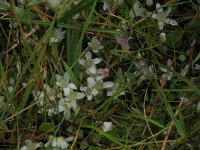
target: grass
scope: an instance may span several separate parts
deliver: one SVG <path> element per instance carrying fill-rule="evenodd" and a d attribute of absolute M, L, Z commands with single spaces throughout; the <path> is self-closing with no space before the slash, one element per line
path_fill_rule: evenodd
<path fill-rule="evenodd" d="M 171 6 L 172 10 L 168 17 L 177 21 L 179 25 L 164 24 L 164 29 L 160 30 L 156 20 L 151 17 L 153 13 L 158 13 L 156 7 L 156 0 L 149 8 L 144 1 L 139 2 L 145 13 L 131 18 L 129 13 L 136 1 L 127 0 L 120 4 L 114 1 L 110 4 L 110 10 L 103 10 L 103 2 L 95 0 L 81 0 L 77 4 L 73 1 L 64 0 L 54 12 L 47 3 L 39 0 L 27 1 L 23 4 L 12 0 L 8 3 L 4 1 L 0 2 L 0 103 L 0 149 L 21 149 L 25 148 L 36 149 L 51 149 L 55 148 L 62 149 L 68 144 L 68 149 L 89 149 L 93 150 L 108 149 L 188 149 L 192 150 L 200 148 L 199 138 L 200 134 L 199 107 L 200 101 L 199 76 L 200 70 L 198 66 L 200 61 L 199 42 L 200 36 L 199 32 L 200 22 L 199 14 L 200 4 L 196 1 L 185 1 L 173 0 L 160 2 L 165 11 Z M 102 58 L 100 63 L 93 64 L 96 68 L 109 69 L 109 76 L 98 80 L 96 77 L 105 73 L 92 73 L 88 70 L 86 54 L 91 53 L 93 61 L 97 58 Z M 69 84 L 66 78 L 60 80 L 66 71 L 70 80 L 78 89 L 70 89 L 70 93 L 66 92 L 66 88 Z M 97 95 L 93 94 L 92 100 L 87 99 L 88 90 L 94 89 L 98 91 Z M 105 132 L 102 125 L 107 122 L 112 122 L 112 129 Z M 162 42 L 159 37 L 161 32 L 166 33 L 166 41 Z M 87 78 L 93 78 L 96 84 L 84 91 L 79 87 L 90 87 L 93 81 Z M 87 45 L 95 37 L 99 40 L 92 46 Z M 92 51 L 98 44 L 103 47 L 96 53 Z M 72 92 L 84 93 L 85 97 L 79 98 Z M 65 99 L 65 108 L 61 112 L 61 99 Z M 107 96 L 107 92 L 112 90 L 114 84 L 116 88 L 111 96 Z M 86 65 L 80 65 L 80 59 L 84 59 Z M 55 29 L 61 29 L 63 36 L 60 31 L 56 34 Z M 130 48 L 123 49 L 123 43 Z M 50 43 L 52 39 L 58 41 Z M 147 12 L 151 12 L 150 16 Z M 128 40 L 128 43 L 123 42 Z"/>

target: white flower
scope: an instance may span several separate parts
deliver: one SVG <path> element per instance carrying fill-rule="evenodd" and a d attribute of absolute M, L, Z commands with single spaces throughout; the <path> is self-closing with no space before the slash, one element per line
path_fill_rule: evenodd
<path fill-rule="evenodd" d="M 103 132 L 107 132 L 112 130 L 113 126 L 112 122 L 104 122 L 101 126 L 101 130 L 102 128 Z"/>
<path fill-rule="evenodd" d="M 168 16 L 170 13 L 172 9 L 171 7 L 168 7 L 167 11 L 164 11 L 164 10 L 159 3 L 156 3 L 156 5 L 157 13 L 154 13 L 152 16 L 152 18 L 156 19 L 158 21 L 158 25 L 160 30 L 163 30 L 164 26 L 164 24 L 169 24 L 173 26 L 177 26 L 178 24 L 175 20 L 171 19 L 168 18 Z"/>
<path fill-rule="evenodd" d="M 62 112 L 64 112 L 64 116 L 67 121 L 70 117 L 70 111 L 72 107 L 71 102 L 70 100 L 65 99 L 61 99 L 59 102 L 58 106 L 59 108 L 59 113 Z"/>
<path fill-rule="evenodd" d="M 81 85 L 80 90 L 84 92 L 86 96 L 89 101 L 93 99 L 93 97 L 94 97 L 98 94 L 99 90 L 98 92 L 96 89 L 83 86 L 82 87 Z"/>
<path fill-rule="evenodd" d="M 42 106 L 44 105 L 44 92 L 40 91 L 33 91 L 33 96 L 35 101 L 39 101 L 39 105 Z"/>
<path fill-rule="evenodd" d="M 45 68 L 43 71 L 43 76 L 42 77 L 44 81 L 47 77 L 47 70 Z"/>
<path fill-rule="evenodd" d="M 60 149 L 67 149 L 69 144 L 66 142 L 69 142 L 69 140 L 67 137 L 66 139 L 63 137 L 62 136 L 58 137 L 57 137 L 50 135 L 49 138 L 48 142 L 45 144 L 45 147 L 50 148 L 57 149 L 55 150 Z"/>
<path fill-rule="evenodd" d="M 102 78 L 100 77 L 102 76 L 96 76 L 95 78 L 91 77 L 88 77 L 87 80 L 88 86 L 89 88 L 93 88 L 97 90 L 97 91 L 101 91 L 102 89 L 111 88 L 114 84 L 114 83 L 110 81 L 106 82 L 103 82 Z"/>
<path fill-rule="evenodd" d="M 39 108 L 38 113 L 41 113 L 45 111 L 48 113 L 48 116 L 52 116 L 53 114 L 57 114 L 56 107 L 55 96 L 57 95 L 54 95 L 54 91 L 48 86 L 45 84 L 43 85 L 47 88 L 46 90 L 47 94 L 46 92 L 46 96 L 45 98 L 45 93 L 42 91 L 33 91 L 33 94 L 34 100 L 38 102 L 37 104 Z"/>
<path fill-rule="evenodd" d="M 9 86 L 8 89 L 8 93 L 11 94 L 14 88 L 11 86 Z"/>
<path fill-rule="evenodd" d="M 77 104 L 76 100 L 81 99 L 85 96 L 83 93 L 71 91 L 68 95 L 60 100 L 58 106 L 59 108 L 59 112 L 64 112 L 64 115 L 65 119 L 69 119 L 70 117 L 70 110 L 73 108 L 75 112 L 77 108 Z"/>
<path fill-rule="evenodd" d="M 25 140 L 26 145 L 21 147 L 20 150 L 35 150 L 40 147 L 42 143 L 41 142 L 37 143 L 33 143 L 31 140 Z"/>
<path fill-rule="evenodd" d="M 66 149 L 68 147 L 68 143 L 64 140 L 64 137 L 56 137 L 58 138 L 54 138 L 52 143 L 52 147 L 57 148 Z"/>
<path fill-rule="evenodd" d="M 100 50 L 104 48 L 101 43 L 97 38 L 98 37 L 93 37 L 91 42 L 88 43 L 88 44 L 91 48 L 94 53 L 98 53 L 99 51 Z"/>
<path fill-rule="evenodd" d="M 62 76 L 58 74 L 56 74 L 56 85 L 62 88 L 64 92 L 65 95 L 68 95 L 69 94 L 71 90 L 76 89 L 78 88 L 74 85 L 74 84 L 69 82 L 69 76 L 67 72 L 66 73 L 65 72 L 63 76 Z"/>
<path fill-rule="evenodd" d="M 8 91 L 9 94 L 12 93 L 12 92 L 14 88 L 13 87 L 15 83 L 15 81 L 13 77 L 12 76 L 9 80 L 9 84 Z"/>
<path fill-rule="evenodd" d="M 61 42 L 64 37 L 66 31 L 62 31 L 62 29 L 60 28 L 55 28 L 52 33 L 52 37 L 51 35 L 49 42 L 50 44 L 53 43 L 57 43 Z"/>
<path fill-rule="evenodd" d="M 153 76 L 154 76 L 155 72 L 154 74 L 154 67 L 155 69 L 154 65 L 150 65 L 148 66 L 146 62 L 143 60 L 139 60 L 136 62 L 135 63 L 136 70 L 133 74 L 134 77 L 139 77 L 138 83 L 137 83 L 138 85 L 143 81 Z"/>
<path fill-rule="evenodd" d="M 127 30 L 127 25 L 125 21 L 123 20 L 121 21 L 120 21 L 119 25 L 123 30 Z M 120 29 L 119 31 L 121 31 Z"/>
<path fill-rule="evenodd" d="M 87 80 L 87 88 L 86 86 L 82 86 L 81 85 L 80 90 L 84 92 L 87 97 L 88 100 L 92 100 L 93 98 L 94 97 L 99 94 L 100 90 L 101 92 L 103 88 L 104 89 L 111 88 L 114 84 L 114 83 L 110 81 L 106 82 L 103 82 L 104 75 L 103 74 L 103 69 L 98 69 L 98 73 L 96 74 L 101 74 L 95 77 L 88 77 Z"/>
<path fill-rule="evenodd" d="M 181 96 L 180 99 L 182 101 L 185 103 L 187 103 L 189 101 L 188 98 L 184 97 L 186 96 Z"/>
<path fill-rule="evenodd" d="M 66 96 L 68 97 L 65 97 L 69 100 L 70 100 L 71 105 L 74 110 L 77 108 L 77 104 L 76 100 L 81 99 L 86 96 L 84 94 L 79 92 L 72 91 L 67 95 Z"/>
<path fill-rule="evenodd" d="M 153 5 L 153 0 L 146 0 L 146 5 L 149 7 Z"/>
<path fill-rule="evenodd" d="M 47 4 L 51 10 L 56 11 L 61 4 L 61 0 L 47 0 Z"/>
<path fill-rule="evenodd" d="M 173 70 L 171 59 L 168 59 L 167 64 L 168 68 L 167 69 L 162 67 L 160 67 L 160 70 L 165 73 L 161 76 L 160 82 L 161 84 L 166 80 L 164 79 L 171 80 L 171 79 L 173 75 L 172 69 Z"/>
<path fill-rule="evenodd" d="M 14 85 L 15 83 L 15 81 L 13 77 L 11 77 L 9 81 L 10 86 L 11 85 Z"/>
<path fill-rule="evenodd" d="M 92 59 L 92 55 L 91 52 L 87 52 L 85 57 L 87 58 L 83 59 L 80 59 L 79 62 L 82 66 L 86 68 L 86 73 L 89 74 L 93 74 L 93 75 L 97 73 L 97 69 L 95 65 L 100 63 L 101 62 L 101 58 L 96 58 Z"/>
<path fill-rule="evenodd" d="M 200 65 L 198 64 L 194 64 L 194 69 L 196 70 L 200 70 Z"/>
<path fill-rule="evenodd" d="M 167 38 L 166 37 L 166 33 L 162 32 L 161 34 L 160 32 L 160 39 L 161 43 L 166 43 Z"/>
<path fill-rule="evenodd" d="M 143 17 L 144 15 L 144 8 L 142 8 L 139 1 L 135 1 L 133 8 L 133 9 L 130 10 L 129 15 L 131 18 L 139 17 Z"/>
<path fill-rule="evenodd" d="M 116 94 L 116 92 L 119 92 L 119 93 L 114 97 L 115 100 L 118 96 L 125 95 L 125 92 L 123 91 L 119 91 L 121 92 L 117 91 L 119 90 L 118 87 L 119 89 L 119 84 L 115 84 L 115 85 L 111 87 L 109 91 L 107 92 L 107 96 L 112 96 Z"/>
<path fill-rule="evenodd" d="M 103 6 L 103 10 L 107 10 L 110 11 L 110 8 L 113 2 L 113 0 L 103 0 L 103 4 L 104 2 Z"/>
<path fill-rule="evenodd" d="M 17 29 L 17 25 L 16 21 L 12 20 L 14 21 L 10 21 L 9 19 L 9 27 L 12 29 Z"/>
<path fill-rule="evenodd" d="M 188 73 L 190 65 L 189 67 L 189 64 L 187 64 L 181 72 L 180 74 L 183 76 L 186 76 L 187 72 Z"/>
<path fill-rule="evenodd" d="M 46 93 L 50 101 L 55 101 L 56 92 L 54 88 L 52 89 L 48 84 L 44 83 L 44 86 L 43 86 L 47 93 Z"/>
<path fill-rule="evenodd" d="M 25 4 L 25 0 L 17 0 L 18 4 L 20 7 L 25 6 L 26 2 Z"/>
<path fill-rule="evenodd" d="M 72 0 L 74 5 L 76 5 L 82 1 L 83 0 Z"/>

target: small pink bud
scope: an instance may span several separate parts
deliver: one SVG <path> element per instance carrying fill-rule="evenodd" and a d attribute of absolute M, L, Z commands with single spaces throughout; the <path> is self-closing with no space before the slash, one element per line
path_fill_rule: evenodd
<path fill-rule="evenodd" d="M 104 68 L 103 71 L 103 73 L 104 77 L 108 77 L 109 75 L 109 69 L 108 68 Z"/>

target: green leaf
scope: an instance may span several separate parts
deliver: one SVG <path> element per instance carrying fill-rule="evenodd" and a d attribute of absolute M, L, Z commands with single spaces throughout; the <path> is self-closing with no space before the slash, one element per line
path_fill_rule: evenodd
<path fill-rule="evenodd" d="M 191 32 L 195 32 L 193 33 L 199 32 L 200 24 L 200 17 L 194 17 L 194 19 L 190 22 L 189 23 L 189 29 L 190 27 L 189 31 Z"/>
<path fill-rule="evenodd" d="M 16 7 L 16 11 L 18 15 L 20 18 L 21 19 L 29 18 L 28 17 L 28 15 L 26 10 L 22 8 Z"/>
<path fill-rule="evenodd" d="M 68 20 L 72 18 L 70 17 L 72 17 L 77 14 L 89 8 L 93 5 L 94 1 L 95 0 L 84 0 L 82 1 L 75 6 L 70 10 L 64 14 L 62 18 L 60 18 L 60 22 L 63 22 Z"/>
<path fill-rule="evenodd" d="M 195 58 L 193 62 L 194 65 L 200 58 L 200 51 Z"/>
<path fill-rule="evenodd" d="M 3 123 L 3 121 L 0 121 L 0 139 L 3 139 L 6 133 L 6 130 L 8 130 L 8 126 L 7 128 L 6 124 Z"/>
<path fill-rule="evenodd" d="M 125 112 L 120 112 L 119 114 L 125 117 L 137 118 L 148 122 L 153 124 L 163 129 L 165 127 L 163 125 L 156 121 L 152 119 L 147 116 L 143 116 L 145 115 L 139 113 L 135 114 L 127 112 L 123 113 Z"/>
<path fill-rule="evenodd" d="M 54 126 L 55 128 L 54 124 L 48 123 L 42 123 L 39 127 L 39 131 L 46 132 L 52 130 L 50 131 L 54 131 Z"/>
<path fill-rule="evenodd" d="M 5 10 L 10 10 L 10 4 L 7 2 L 0 2 L 0 6 L 1 4 L 0 8 L 3 8 Z"/>
<path fill-rule="evenodd" d="M 72 82 L 77 86 L 79 85 L 79 82 L 75 76 L 73 72 L 66 62 L 64 61 L 62 61 L 66 72 L 69 74 L 70 80 Z"/>
<path fill-rule="evenodd" d="M 85 126 L 82 127 L 85 128 L 89 128 L 94 130 L 99 133 L 99 134 L 104 136 L 108 139 L 117 144 L 121 146 L 125 146 L 122 142 L 121 144 L 121 139 L 119 138 L 114 137 L 104 132 L 98 128 L 94 126 L 89 125 L 85 125 Z"/>
<path fill-rule="evenodd" d="M 35 84 L 36 83 L 32 82 L 28 84 L 24 92 L 23 91 L 23 95 L 21 101 L 20 100 L 18 110 L 24 109 L 25 106 L 28 100 L 30 95 L 31 95 L 32 89 Z M 20 115 L 17 116 L 20 117 Z"/>
<path fill-rule="evenodd" d="M 44 0 L 33 0 L 29 2 L 27 6 L 28 8 L 32 7 L 41 3 L 43 3 Z"/>
<path fill-rule="evenodd" d="M 8 126 L 7 128 L 6 124 L 3 123 L 3 121 L 0 121 L 0 130 L 8 130 Z"/>
<path fill-rule="evenodd" d="M 183 139 L 187 136 L 186 135 L 185 131 L 184 126 L 178 117 L 178 119 L 175 118 L 175 115 L 171 106 L 166 96 L 162 91 L 161 94 L 162 95 L 163 101 L 166 107 L 166 109 L 168 113 L 172 120 L 175 120 L 175 123 L 174 124 L 178 132 L 181 137 L 181 139 Z"/>
<path fill-rule="evenodd" d="M 77 50 L 78 47 L 77 47 L 80 36 L 80 32 L 72 29 L 67 29 L 67 39 L 66 37 L 67 41 L 67 62 L 70 67 L 74 64 L 80 55 L 81 54 L 77 54 L 79 53 Z"/>
<path fill-rule="evenodd" d="M 179 31 L 173 31 L 175 32 L 170 32 L 167 36 L 167 46 L 169 46 L 171 48 L 177 48 L 182 46 L 182 40 L 181 42 L 182 38 L 183 32 Z"/>

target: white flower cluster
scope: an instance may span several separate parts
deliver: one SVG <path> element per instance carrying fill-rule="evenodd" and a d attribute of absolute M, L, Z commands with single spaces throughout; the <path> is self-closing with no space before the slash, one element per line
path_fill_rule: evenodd
<path fill-rule="evenodd" d="M 156 3 L 156 5 L 157 13 L 154 13 L 152 16 L 152 18 L 157 20 L 158 21 L 158 25 L 160 30 L 163 30 L 164 26 L 164 24 L 169 24 L 173 26 L 177 26 L 178 24 L 175 20 L 168 18 L 169 15 L 172 9 L 172 7 L 168 7 L 168 8 L 165 12 L 164 10 L 159 3 Z"/>
<path fill-rule="evenodd" d="M 164 10 L 159 3 L 156 3 L 156 12 L 158 13 L 153 13 L 153 14 L 147 10 L 143 7 L 141 5 L 139 1 L 137 0 L 134 3 L 133 8 L 130 10 L 129 15 L 131 18 L 140 17 L 144 17 L 144 16 L 148 17 L 152 17 L 152 18 L 157 20 L 158 24 L 160 30 L 163 30 L 164 26 L 164 24 L 169 24 L 173 26 L 177 26 L 178 24 L 175 20 L 168 18 L 169 14 L 171 13 L 172 7 L 168 7 L 168 8 L 165 12 Z M 153 0 L 146 0 L 146 5 L 149 7 L 153 5 Z"/>
<path fill-rule="evenodd" d="M 64 136 L 57 137 L 50 135 L 48 140 L 47 143 L 43 144 L 42 142 L 36 143 L 38 142 L 34 142 L 30 140 L 25 140 L 25 145 L 20 148 L 20 150 L 35 150 L 41 148 L 57 150 L 67 149 L 69 145 L 68 143 L 72 141 L 73 141 L 74 137 L 73 136 L 66 138 L 62 137 Z"/>
<path fill-rule="evenodd" d="M 77 104 L 76 100 L 78 99 L 82 99 L 85 95 L 83 93 L 75 91 L 77 90 L 77 88 L 74 83 L 70 83 L 70 81 L 68 73 L 66 73 L 62 76 L 56 73 L 56 84 L 52 89 L 48 84 L 44 84 L 43 88 L 45 89 L 42 91 L 33 91 L 33 94 L 35 101 L 38 101 L 38 105 L 39 109 L 38 113 L 41 113 L 45 111 L 47 112 L 49 116 L 53 115 L 54 114 L 63 113 L 66 120 L 70 118 L 70 112 L 72 108 L 76 113 L 77 109 Z"/>
<path fill-rule="evenodd" d="M 109 76 L 109 70 L 108 68 L 102 69 L 104 68 L 98 68 L 97 65 L 101 62 L 101 58 L 93 58 L 92 53 L 88 51 L 85 55 L 85 57 L 79 60 L 79 63 L 83 66 L 86 77 L 85 83 L 78 88 L 74 83 L 70 82 L 70 78 L 68 73 L 67 72 L 63 75 L 57 74 L 55 75 L 55 79 L 56 81 L 54 86 L 52 88 L 49 84 L 45 83 L 43 84 L 43 88 L 39 90 L 36 90 L 32 92 L 35 101 L 36 101 L 39 108 L 38 113 L 40 113 L 47 112 L 48 116 L 50 116 L 61 113 L 64 115 L 65 119 L 69 119 L 71 115 L 70 114 L 71 110 L 78 114 L 79 108 L 77 104 L 77 100 L 82 99 L 86 96 L 88 100 L 92 100 L 95 96 L 102 94 L 104 89 L 107 89 L 107 96 L 111 96 L 115 95 L 114 99 L 115 98 L 120 95 L 124 95 L 125 93 L 126 92 L 122 91 L 117 94 L 116 93 L 119 87 L 119 83 L 115 84 L 114 82 L 110 81 L 104 81 L 105 78 Z M 93 52 L 97 53 L 98 51 L 103 49 L 103 47 L 100 41 L 95 37 L 93 37 L 91 41 L 88 44 Z M 44 70 L 43 80 L 46 76 L 46 72 Z M 81 92 L 78 92 L 79 88 Z"/>
<path fill-rule="evenodd" d="M 156 20 L 160 31 L 162 31 L 164 29 L 164 25 L 167 24 L 171 25 L 172 26 L 177 26 L 178 24 L 178 22 L 176 20 L 169 18 L 169 16 L 172 10 L 172 8 L 170 5 L 165 11 L 163 8 L 159 3 L 156 3 L 156 9 L 154 13 L 150 12 L 146 9 L 140 4 L 140 1 L 136 0 L 134 3 L 133 8 L 130 10 L 129 15 L 131 18 L 140 17 L 147 17 L 152 18 Z M 160 34 L 160 42 L 163 44 L 165 44 L 167 40 L 167 36 L 166 33 L 162 32 Z M 149 8 L 150 7 L 153 5 L 153 0 L 146 0 L 146 4 Z"/>
<path fill-rule="evenodd" d="M 95 66 L 101 62 L 101 58 L 91 58 L 93 57 L 91 52 L 87 51 L 85 55 L 85 58 L 80 59 L 79 62 L 83 67 L 84 68 L 87 75 L 86 84 L 81 86 L 80 89 L 80 90 L 84 92 L 88 100 L 92 100 L 94 97 L 103 92 L 104 89 L 107 89 L 107 96 L 111 96 L 115 94 L 118 88 L 118 85 L 111 81 L 106 81 L 105 83 L 104 79 L 109 76 L 109 72 L 108 68 L 102 69 L 104 68 L 97 68 L 97 66 Z M 96 53 L 103 49 L 103 47 L 100 42 L 96 37 L 93 37 L 91 42 L 88 43 L 88 44 L 93 52 Z M 122 92 L 124 93 L 120 93 L 119 95 L 123 95 L 126 93 Z"/>
<path fill-rule="evenodd" d="M 166 68 L 160 67 L 160 69 L 163 73 L 164 72 L 161 77 L 160 82 L 162 84 L 164 84 L 166 80 L 171 80 L 171 79 L 173 75 L 173 71 L 172 73 L 173 69 L 172 63 L 171 59 L 168 59 L 167 63 L 167 67 L 169 68 Z"/>
<path fill-rule="evenodd" d="M 102 0 L 103 4 L 103 10 L 107 10 L 110 11 L 111 9 L 112 4 L 113 6 L 113 3 L 117 3 L 115 4 L 120 5 L 122 4 L 124 0 Z"/>
<path fill-rule="evenodd" d="M 137 83 L 138 85 L 143 81 L 152 77 L 155 75 L 155 69 L 154 65 L 148 65 L 146 61 L 144 59 L 140 59 L 143 57 L 139 54 L 139 58 L 138 59 L 135 63 L 135 68 L 136 70 L 133 74 L 133 76 L 137 78 L 137 77 L 139 78 Z"/>
<path fill-rule="evenodd" d="M 60 137 L 56 137 L 51 135 L 50 134 L 48 142 L 45 144 L 45 148 L 49 148 L 47 149 L 51 148 L 56 149 L 67 149 L 69 145 L 68 142 L 69 142 L 73 141 L 74 137 L 71 137 L 65 138 L 61 136 Z"/>
<path fill-rule="evenodd" d="M 40 147 L 42 144 L 41 142 L 37 143 L 38 142 L 34 142 L 30 140 L 25 140 L 25 144 L 27 144 L 23 146 L 19 149 L 22 150 L 34 150 Z"/>
<path fill-rule="evenodd" d="M 62 28 L 55 28 L 53 31 L 49 41 L 49 44 L 53 43 L 57 43 L 61 42 L 64 37 L 66 31 L 62 31 Z"/>

